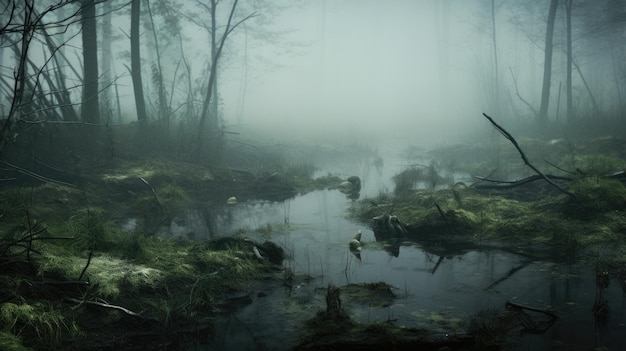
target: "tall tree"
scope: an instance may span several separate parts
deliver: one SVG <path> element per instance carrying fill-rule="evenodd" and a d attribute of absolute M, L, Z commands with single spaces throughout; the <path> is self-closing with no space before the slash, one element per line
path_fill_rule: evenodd
<path fill-rule="evenodd" d="M 548 16 L 546 34 L 544 57 L 544 68 L 542 92 L 541 102 L 538 117 L 540 121 L 547 121 L 547 113 L 549 104 L 551 83 L 552 67 L 553 43 L 554 25 L 555 23 L 558 0 L 551 0 Z"/>
<path fill-rule="evenodd" d="M 167 100 L 163 76 L 163 70 L 161 60 L 161 52 L 156 28 L 154 20 L 154 16 L 150 6 L 150 1 L 146 0 L 145 4 L 150 22 L 150 30 L 153 36 L 155 53 L 156 53 L 156 64 L 152 64 L 152 70 L 153 84 L 156 85 L 157 91 L 157 107 L 159 119 L 163 124 L 166 135 L 169 131 L 169 107 Z"/>
<path fill-rule="evenodd" d="M 139 27 L 140 23 L 140 12 L 141 0 L 132 0 L 131 9 L 131 31 L 130 35 L 131 51 L 131 71 L 137 116 L 140 123 L 146 122 L 147 117 L 143 89 L 141 69 L 140 44 L 139 36 L 140 37 Z"/>
<path fill-rule="evenodd" d="M 111 16 L 112 9 L 111 0 L 102 2 L 102 17 L 101 26 L 102 40 L 101 38 L 102 45 L 101 56 L 102 60 L 101 64 L 102 70 L 102 76 L 101 85 L 103 102 L 101 100 L 102 112 L 104 113 L 106 121 L 110 119 L 112 114 L 111 91 L 110 86 L 112 83 L 112 75 L 111 77 L 112 65 L 111 59 L 112 53 L 112 14 Z"/>
<path fill-rule="evenodd" d="M 2 126 L 2 132 L 0 136 L 0 153 L 12 136 L 13 130 L 21 113 L 22 106 L 24 95 L 24 91 L 28 53 L 33 36 L 35 27 L 42 18 L 35 16 L 34 4 L 32 0 L 25 0 L 23 9 L 14 3 L 7 5 L 7 9 L 11 6 L 7 22 L 0 29 L 0 35 L 12 32 L 20 34 L 21 40 L 20 39 L 19 55 L 17 55 L 17 63 L 14 75 L 15 80 L 13 88 L 11 105 L 7 117 Z M 23 21 L 20 23 L 16 11 L 24 11 Z"/>
<path fill-rule="evenodd" d="M 99 90 L 98 81 L 98 61 L 96 23 L 95 0 L 82 0 L 81 15 L 82 38 L 83 48 L 83 64 L 84 68 L 83 77 L 83 87 L 81 111 L 82 118 L 84 122 L 99 124 L 99 109 L 98 94 Z"/>
<path fill-rule="evenodd" d="M 572 81 L 572 64 L 573 60 L 572 43 L 572 6 L 573 0 L 565 0 L 564 3 L 566 15 L 566 54 L 567 58 L 566 69 L 566 116 L 568 121 L 572 121 L 574 116 L 573 115 L 573 104 Z"/>
<path fill-rule="evenodd" d="M 237 8 L 238 0 L 234 0 L 230 11 L 228 17 L 227 23 L 221 36 L 218 41 L 216 34 L 218 28 L 216 18 L 217 5 L 219 1 L 215 0 L 210 0 L 211 6 L 209 10 L 211 14 L 213 32 L 216 36 L 213 40 L 215 45 L 211 48 L 211 52 L 214 53 L 211 59 L 211 63 L 209 79 L 206 89 L 206 96 L 204 99 L 196 138 L 197 156 L 201 156 L 203 152 L 204 142 L 205 136 L 207 132 L 207 120 L 211 119 L 208 124 L 209 127 L 208 132 L 213 141 L 218 136 L 218 124 L 217 115 L 210 115 L 209 108 L 213 100 L 217 97 L 213 95 L 216 82 L 218 63 L 225 43 L 229 35 L 241 24 L 256 15 L 253 13 L 249 15 L 237 22 L 233 24 L 233 18 Z"/>
<path fill-rule="evenodd" d="M 499 72 L 498 56 L 497 43 L 496 20 L 496 11 L 495 0 L 491 0 L 491 12 L 492 34 L 493 57 L 494 63 L 494 80 L 493 84 L 494 90 L 495 102 L 495 113 L 499 114 L 500 106 L 500 95 Z"/>

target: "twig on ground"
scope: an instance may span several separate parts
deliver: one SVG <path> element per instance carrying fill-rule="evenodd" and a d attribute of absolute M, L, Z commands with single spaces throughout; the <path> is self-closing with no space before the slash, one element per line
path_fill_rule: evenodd
<path fill-rule="evenodd" d="M 100 302 L 88 300 L 80 300 L 75 298 L 65 297 L 65 300 L 72 302 L 78 303 L 79 305 L 84 304 L 89 304 L 103 307 L 108 308 L 116 309 L 135 317 L 144 318 L 144 317 L 139 314 L 121 306 L 115 305 L 110 304 L 105 302 Z"/>

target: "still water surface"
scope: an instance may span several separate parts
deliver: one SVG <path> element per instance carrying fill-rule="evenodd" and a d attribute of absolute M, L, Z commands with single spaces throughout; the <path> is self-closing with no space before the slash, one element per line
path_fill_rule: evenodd
<path fill-rule="evenodd" d="M 269 239 L 285 248 L 289 256 L 284 265 L 299 275 L 313 276 L 312 280 L 296 279 L 291 289 L 278 284 L 259 285 L 250 292 L 254 302 L 219 323 L 216 340 L 205 348 L 209 350 L 288 350 L 296 343 L 301 323 L 324 308 L 324 289 L 329 283 L 337 285 L 382 281 L 393 286 L 398 297 L 392 306 L 378 308 L 347 304 L 352 314 L 360 322 L 395 320 L 396 324 L 411 327 L 427 327 L 443 333 L 464 326 L 470 315 L 483 309 L 503 310 L 507 299 L 525 305 L 556 310 L 561 317 L 545 335 L 521 336 L 516 350 L 589 350 L 602 346 L 615 350 L 626 350 L 626 298 L 617 280 L 612 281 L 605 295 L 611 310 L 606 326 L 598 326 L 591 311 L 596 295 L 592 259 L 576 264 L 548 262 L 531 262 L 525 257 L 498 250 L 452 252 L 443 258 L 423 251 L 417 243 L 403 242 L 396 258 L 375 242 L 373 233 L 367 224 L 355 223 L 345 219 L 345 210 L 354 204 L 338 191 L 324 190 L 310 193 L 282 203 L 250 202 L 232 207 L 220 229 L 224 233 L 234 233 L 241 229 L 249 230 L 270 225 L 271 233 L 265 233 L 254 239 Z M 358 231 L 362 230 L 364 246 L 360 260 L 349 252 L 348 243 Z M 442 317 L 450 323 L 438 322 Z"/>
<path fill-rule="evenodd" d="M 363 323 L 393 320 L 400 326 L 429 328 L 437 332 L 455 332 L 466 326 L 471 315 L 485 309 L 504 311 L 504 303 L 509 300 L 522 304 L 557 311 L 561 318 L 544 335 L 523 335 L 511 349 L 520 350 L 593 350 L 602 347 L 612 350 L 626 350 L 626 297 L 619 283 L 613 278 L 605 294 L 610 310 L 606 325 L 598 325 L 591 310 L 596 298 L 594 259 L 590 258 L 577 263 L 561 263 L 546 261 L 530 261 L 525 257 L 499 250 L 453 250 L 443 257 L 424 251 L 418 243 L 402 242 L 397 253 L 392 254 L 377 243 L 369 224 L 351 222 L 345 218 L 346 212 L 354 203 L 336 190 L 320 190 L 282 202 L 250 201 L 225 208 L 213 219 L 215 232 L 227 235 L 242 233 L 254 240 L 271 240 L 285 249 L 289 257 L 283 265 L 298 276 L 287 287 L 281 282 L 264 282 L 251 288 L 249 294 L 253 302 L 217 322 L 215 339 L 209 345 L 197 345 L 192 350 L 289 350 L 295 345 L 302 330 L 302 322 L 313 317 L 316 312 L 325 308 L 325 289 L 329 284 L 344 285 L 349 283 L 384 282 L 394 287 L 397 298 L 391 306 L 376 308 L 344 302 L 353 317 Z M 325 168 L 323 175 L 330 172 L 345 177 L 358 173 L 363 181 L 362 198 L 393 190 L 391 177 L 408 165 L 405 159 L 389 154 L 384 156 L 386 163 L 382 170 L 372 167 L 371 161 L 356 160 Z M 359 259 L 349 252 L 348 243 L 360 229 L 364 246 Z M 197 223 L 196 233 L 205 225 L 205 221 L 193 221 L 202 214 L 191 212 L 187 223 Z M 172 234 L 189 230 L 175 226 L 166 230 Z M 266 230 L 257 232 L 258 227 Z"/>

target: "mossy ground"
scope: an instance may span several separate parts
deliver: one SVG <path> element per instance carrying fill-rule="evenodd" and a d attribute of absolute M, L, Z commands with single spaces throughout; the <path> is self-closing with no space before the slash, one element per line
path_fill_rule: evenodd
<path fill-rule="evenodd" d="M 266 278 L 281 279 L 280 266 L 281 257 L 260 260 L 254 251 L 252 242 L 234 239 L 224 246 L 182 240 L 153 237 L 146 228 L 151 224 L 166 220 L 203 199 L 207 192 L 196 189 L 230 189 L 229 193 L 240 191 L 241 195 L 252 184 L 242 184 L 228 188 L 220 185 L 237 183 L 230 172 L 209 170 L 189 164 L 149 160 L 132 164 L 124 162 L 106 171 L 85 176 L 82 183 L 77 187 L 47 183 L 2 189 L 0 199 L 0 312 L 0 349 L 16 350 L 35 349 L 115 349 L 142 349 L 161 348 L 175 341 L 180 341 L 197 331 L 209 328 L 213 319 L 221 312 L 221 301 L 231 294 L 244 288 L 253 281 Z M 134 228 L 122 230 L 118 217 L 135 216 L 140 219 Z M 282 251 L 267 244 L 258 244 L 259 249 L 280 256 Z M 211 198 L 221 202 L 227 196 L 218 191 Z M 137 338 L 142 338 L 142 344 L 137 344 Z"/>
<path fill-rule="evenodd" d="M 209 169 L 188 163 L 145 159 L 134 162 L 122 161 L 106 169 L 83 175 L 76 186 L 46 183 L 2 188 L 0 196 L 0 252 L 2 260 L 0 267 L 0 348 L 10 350 L 80 348 L 137 348 L 164 347 L 158 342 L 183 342 L 196 331 L 209 327 L 219 309 L 219 300 L 259 277 L 283 277 L 272 264 L 258 260 L 248 242 L 237 242 L 221 247 L 181 240 L 157 238 L 149 234 L 154 225 L 200 203 L 222 204 L 232 195 L 241 199 L 279 192 L 292 197 L 295 193 L 336 186 L 341 179 L 331 175 L 312 180 L 313 167 L 310 163 L 282 165 L 277 173 L 265 168 L 255 170 Z M 626 168 L 621 154 L 612 152 L 582 154 L 582 148 L 573 150 L 561 141 L 553 144 L 524 141 L 522 145 L 532 157 L 544 157 L 561 166 L 580 170 L 568 187 L 576 196 L 576 200 L 539 181 L 524 187 L 503 191 L 480 190 L 456 179 L 454 173 L 488 175 L 492 178 L 513 179 L 531 173 L 505 143 L 489 150 L 454 148 L 433 153 L 437 159 L 422 169 L 398 177 L 399 191 L 364 200 L 350 207 L 352 217 L 369 222 L 373 217 L 385 214 L 397 215 L 415 238 L 442 238 L 476 244 L 517 246 L 521 243 L 551 247 L 550 255 L 557 254 L 573 259 L 590 252 L 599 254 L 603 265 L 613 270 L 623 268 L 626 261 L 625 185 L 619 180 L 605 177 L 605 173 Z M 377 334 L 387 340 L 408 335 L 383 323 L 369 326 L 353 326 L 354 336 L 361 338 Z M 120 230 L 119 218 L 138 217 L 138 224 L 133 230 Z M 146 331 L 139 347 L 132 338 L 134 332 Z M 615 142 L 602 140 L 593 151 Z M 113 306 L 119 306 L 140 316 L 135 316 Z M 418 181 L 425 189 L 414 189 Z"/>
<path fill-rule="evenodd" d="M 226 248 L 209 247 L 209 244 L 142 236 L 136 233 L 122 233 L 100 221 L 95 235 L 99 240 L 88 240 L 89 246 L 77 240 L 52 240 L 50 234 L 43 232 L 35 238 L 29 252 L 19 245 L 7 246 L 8 241 L 1 242 L 6 250 L 3 261 L 0 315 L 2 330 L 21 339 L 24 345 L 37 349 L 57 349 L 70 346 L 80 349 L 83 341 L 106 331 L 110 326 L 123 327 L 126 339 L 133 339 L 133 333 L 143 333 L 137 325 L 150 324 L 164 330 L 188 324 L 193 330 L 208 326 L 218 312 L 218 303 L 229 294 L 244 288 L 251 281 L 265 277 L 281 278 L 276 265 L 255 257 L 251 242 L 235 240 Z M 147 349 L 165 341 L 157 333 Z M 79 228 L 76 232 L 66 231 L 65 235 L 76 238 L 85 232 Z M 112 347 L 104 339 L 98 348 L 107 349 Z M 177 337 L 171 333 L 169 342 Z M 13 341 L 7 339 L 7 345 Z"/>
<path fill-rule="evenodd" d="M 266 155 L 269 159 L 246 168 L 214 167 L 157 158 L 111 159 L 105 166 L 91 168 L 72 178 L 74 184 L 26 181 L 0 189 L 0 323 L 0 349 L 62 349 L 68 347 L 76 349 L 138 349 L 163 348 L 168 343 L 200 337 L 193 332 L 209 329 L 213 320 L 228 304 L 222 303 L 225 298 L 260 279 L 285 279 L 285 274 L 279 270 L 284 254 L 280 248 L 267 243 L 255 245 L 266 259 L 259 260 L 250 241 L 231 239 L 205 243 L 153 236 L 155 229 L 191 208 L 221 207 L 231 195 L 242 201 L 251 198 L 280 200 L 313 190 L 334 187 L 342 181 L 339 177 L 329 175 L 313 179 L 314 165 L 310 162 L 286 161 Z M 136 219 L 132 228 L 123 229 L 124 220 L 130 218 Z"/>
<path fill-rule="evenodd" d="M 527 155 L 550 160 L 550 164 L 542 163 L 540 168 L 546 173 L 569 178 L 559 181 L 559 185 L 575 195 L 569 196 L 541 179 L 523 185 L 506 188 L 491 187 L 492 183 L 480 182 L 475 179 L 473 183 L 467 181 L 467 174 L 477 175 L 499 180 L 513 181 L 535 174 L 521 160 L 512 146 L 503 144 L 494 149 L 484 150 L 479 146 L 454 147 L 441 149 L 429 153 L 436 156 L 428 167 L 409 168 L 394 177 L 397 187 L 394 193 L 382 193 L 376 197 L 362 200 L 359 205 L 350 208 L 350 216 L 364 222 L 381 215 L 394 215 L 407 225 L 410 238 L 423 242 L 462 242 L 472 245 L 507 247 L 512 250 L 521 247 L 536 247 L 537 258 L 564 259 L 575 259 L 584 255 L 601 253 L 605 258 L 605 262 L 616 270 L 622 270 L 626 257 L 626 176 L 617 174 L 626 168 L 623 151 L 626 141 L 618 138 L 603 138 L 589 141 L 583 147 L 574 147 L 561 140 L 546 142 L 531 140 L 519 141 Z M 453 174 L 465 181 L 456 181 Z"/>

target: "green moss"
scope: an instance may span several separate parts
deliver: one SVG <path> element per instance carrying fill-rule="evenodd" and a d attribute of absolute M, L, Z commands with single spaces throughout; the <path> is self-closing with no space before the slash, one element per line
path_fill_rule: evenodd
<path fill-rule="evenodd" d="M 626 189 L 622 183 L 615 179 L 611 179 L 592 177 L 583 177 L 572 182 L 570 188 L 576 195 L 576 199 L 570 199 L 565 204 L 564 210 L 570 216 L 576 218 L 592 218 L 600 214 L 612 211 L 622 211 L 626 209 Z"/>
<path fill-rule="evenodd" d="M 392 305 L 396 296 L 391 286 L 383 282 L 378 282 L 376 283 L 371 283 L 349 284 L 340 288 L 341 292 L 347 301 L 353 302 L 373 307 L 380 308 Z"/>
<path fill-rule="evenodd" d="M 155 189 L 163 206 L 169 211 L 179 212 L 183 208 L 190 203 L 190 199 L 186 191 L 182 187 L 171 184 L 166 184 L 156 189 Z"/>
<path fill-rule="evenodd" d="M 445 313 L 432 312 L 428 315 L 427 319 L 431 327 L 446 332 L 458 332 L 463 330 L 463 321 L 460 319 L 449 315 Z"/>

